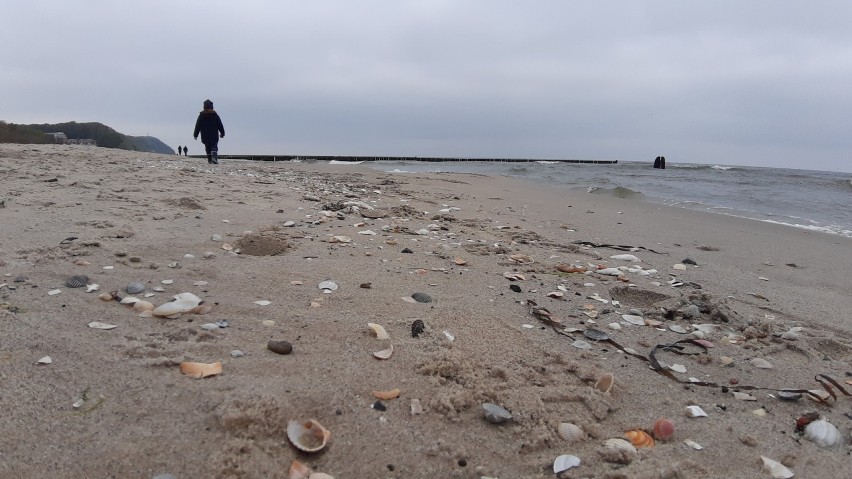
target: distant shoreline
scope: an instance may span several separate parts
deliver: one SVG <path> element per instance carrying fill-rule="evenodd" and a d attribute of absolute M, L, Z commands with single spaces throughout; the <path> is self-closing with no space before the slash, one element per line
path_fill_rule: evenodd
<path fill-rule="evenodd" d="M 569 159 L 544 159 L 522 158 L 464 158 L 442 157 L 419 157 L 397 156 L 348 156 L 312 155 L 219 155 L 219 159 L 241 159 L 255 161 L 329 161 L 356 162 L 393 161 L 438 162 L 545 162 L 579 164 L 617 164 L 619 160 L 591 160 Z M 205 158 L 205 155 L 188 155 L 193 158 Z"/>

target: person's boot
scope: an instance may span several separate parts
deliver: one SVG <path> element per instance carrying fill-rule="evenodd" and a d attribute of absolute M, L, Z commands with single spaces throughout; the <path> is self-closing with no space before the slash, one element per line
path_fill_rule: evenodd
<path fill-rule="evenodd" d="M 212 156 L 212 163 L 215 164 L 219 164 L 218 159 L 218 151 L 216 150 L 214 150 L 211 152 Z"/>

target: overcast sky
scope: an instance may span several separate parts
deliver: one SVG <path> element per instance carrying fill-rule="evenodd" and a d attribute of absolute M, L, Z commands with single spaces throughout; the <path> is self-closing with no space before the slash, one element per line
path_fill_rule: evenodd
<path fill-rule="evenodd" d="M 852 1 L 805 1 L 798 0 L 666 1 L 339 0 L 335 1 L 131 0 L 20 1 L 4 0 L 0 17 L 0 119 L 14 123 L 102 122 L 127 135 L 154 135 L 173 147 L 188 143 L 191 155 L 204 149 L 190 134 L 204 98 L 213 100 L 228 133 L 220 145 L 221 154 L 372 155 L 613 159 L 650 162 L 661 153 L 671 162 L 750 165 L 852 171 Z"/>

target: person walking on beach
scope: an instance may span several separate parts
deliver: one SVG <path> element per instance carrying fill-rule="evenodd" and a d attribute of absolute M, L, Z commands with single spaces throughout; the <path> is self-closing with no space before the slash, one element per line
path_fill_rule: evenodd
<path fill-rule="evenodd" d="M 193 136 L 197 140 L 200 133 L 202 143 L 204 144 L 209 164 L 218 164 L 218 144 L 219 138 L 224 138 L 225 134 L 224 128 L 221 119 L 213 107 L 213 102 L 208 99 L 203 102 L 203 109 L 199 114 L 196 123 Z"/>
<path fill-rule="evenodd" d="M 182 151 L 181 148 L 183 148 L 179 145 L 177 149 L 177 153 L 180 157 Z"/>
<path fill-rule="evenodd" d="M 188 155 L 188 149 L 186 145 L 184 145 L 183 148 L 183 155 L 186 156 Z"/>

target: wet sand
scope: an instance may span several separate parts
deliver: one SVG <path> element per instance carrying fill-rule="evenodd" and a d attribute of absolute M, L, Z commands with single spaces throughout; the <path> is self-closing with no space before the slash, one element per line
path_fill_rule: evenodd
<path fill-rule="evenodd" d="M 848 238 L 736 218 L 555 189 L 504 178 L 457 174 L 385 174 L 361 166 L 225 161 L 214 167 L 201 160 L 87 147 L 0 144 L 0 404 L 0 477 L 111 477 L 240 478 L 285 477 L 294 458 L 333 477 L 551 478 L 556 456 L 574 454 L 582 463 L 559 477 L 692 478 L 767 478 L 760 456 L 782 461 L 799 477 L 845 477 L 850 451 L 850 397 L 822 404 L 811 400 L 779 401 L 773 388 L 822 389 L 813 377 L 825 373 L 847 388 L 852 372 L 852 257 Z M 654 346 L 688 338 L 667 326 L 693 331 L 702 324 L 712 348 L 689 347 L 696 355 L 655 354 L 660 363 L 686 367 L 673 377 L 719 384 L 715 387 L 680 383 L 651 369 L 648 362 L 582 336 L 585 328 L 604 330 L 617 344 L 647 358 Z M 159 306 L 183 291 L 197 295 L 211 311 L 172 319 L 140 316 L 129 307 L 97 296 L 142 281 L 147 291 L 136 295 Z M 629 430 L 649 429 L 663 416 L 675 423 L 674 437 L 633 453 L 614 454 L 602 445 Z M 288 420 L 314 418 L 331 431 L 330 441 L 319 454 L 299 453 L 286 438 Z M 794 432 L 797 418 L 815 412 L 839 428 L 845 443 L 826 450 Z M 200 380 L 181 375 L 179 364 L 222 362 L 223 373 Z M 555 266 L 625 267 L 621 279 L 597 273 L 561 273 Z M 514 417 L 501 425 L 485 421 L 481 403 L 503 405 Z M 569 443 L 556 433 L 562 421 L 581 427 L 584 439 Z M 101 288 L 93 293 L 64 285 L 71 275 L 85 275 Z M 559 321 L 556 331 L 531 314 L 530 299 Z M 293 353 L 281 356 L 266 349 L 268 340 L 290 341 Z M 614 387 L 604 394 L 593 387 L 606 372 L 615 376 Z M 372 392 L 396 389 L 401 395 L 376 406 Z M 731 392 L 744 385 L 770 389 L 746 391 L 754 401 L 737 400 Z M 391 340 L 376 340 L 366 323 L 382 324 Z M 657 326 L 636 326 L 621 318 L 636 313 Z M 686 417 L 687 405 L 700 405 L 708 417 Z M 381 361 L 372 354 L 393 344 L 392 357 Z M 339 289 L 325 294 L 317 284 L 332 280 Z M 89 328 L 90 321 L 117 325 L 111 331 Z M 619 254 L 635 254 L 640 264 L 610 258 Z M 412 338 L 411 324 L 422 320 L 425 332 Z M 431 303 L 410 302 L 412 293 L 426 293 Z M 222 321 L 229 327 L 209 331 L 201 325 Z M 753 366 L 755 357 L 770 362 L 771 370 Z M 424 407 L 421 414 L 410 413 L 414 398 Z M 688 438 L 704 447 L 697 451 L 684 443 Z M 600 245 L 633 246 L 633 252 Z M 674 270 L 688 258 L 697 264 Z"/>

